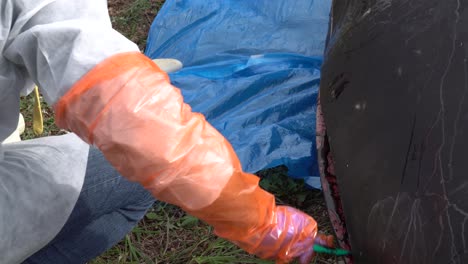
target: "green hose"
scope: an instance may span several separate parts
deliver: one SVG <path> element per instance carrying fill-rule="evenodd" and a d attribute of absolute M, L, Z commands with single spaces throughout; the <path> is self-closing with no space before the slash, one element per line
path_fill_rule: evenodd
<path fill-rule="evenodd" d="M 351 252 L 343 249 L 334 249 L 325 247 L 318 244 L 315 244 L 313 247 L 314 251 L 318 253 L 323 253 L 331 255 L 340 256 L 344 256 L 351 255 Z"/>

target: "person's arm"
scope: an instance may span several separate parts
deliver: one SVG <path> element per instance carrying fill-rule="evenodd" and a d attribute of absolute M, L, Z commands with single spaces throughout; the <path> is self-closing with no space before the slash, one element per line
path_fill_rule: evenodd
<path fill-rule="evenodd" d="M 60 0 L 1 0 L 6 2 L 2 12 L 2 20 L 10 23 L 1 25 L 9 30 L 8 39 L 4 48 L 2 55 L 16 65 L 19 72 L 25 72 L 39 87 L 43 96 L 48 103 L 53 105 L 85 74 L 105 59 L 111 56 L 122 52 L 139 51 L 138 46 L 126 38 L 112 28 L 107 8 L 107 0 L 82 0 L 78 1 Z"/>
<path fill-rule="evenodd" d="M 183 101 L 180 91 L 171 85 L 167 75 L 153 62 L 138 52 L 128 52 L 137 49 L 134 45 L 111 29 L 104 1 L 62 1 L 56 0 L 35 9 L 32 15 L 22 19 L 29 20 L 7 49 L 6 56 L 27 70 L 40 85 L 50 104 L 55 102 L 56 120 L 60 127 L 73 131 L 88 143 L 96 145 L 123 176 L 142 184 L 158 199 L 179 206 L 189 213 L 212 225 L 218 235 L 232 241 L 247 251 L 262 257 L 286 262 L 300 256 L 304 262 L 311 257 L 313 245 L 317 235 L 317 224 L 313 218 L 291 207 L 275 206 L 274 196 L 258 187 L 258 177 L 243 172 L 233 149 L 223 136 L 210 125 L 201 114 L 195 113 Z M 70 9 L 76 10 L 73 14 L 64 15 Z"/>

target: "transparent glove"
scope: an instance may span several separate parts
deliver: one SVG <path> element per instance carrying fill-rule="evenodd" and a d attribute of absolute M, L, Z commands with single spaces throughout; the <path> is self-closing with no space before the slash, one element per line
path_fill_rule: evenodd
<path fill-rule="evenodd" d="M 298 259 L 301 264 L 311 263 L 310 262 L 314 256 L 314 252 L 313 247 L 315 243 L 329 247 L 333 247 L 333 237 L 317 234 L 317 225 L 314 219 L 308 215 L 294 208 L 286 206 L 278 206 L 275 213 L 274 222 L 271 226 L 271 229 L 267 232 L 257 249 L 252 253 L 266 259 L 275 259 L 277 263 L 287 263 L 294 259 Z"/>

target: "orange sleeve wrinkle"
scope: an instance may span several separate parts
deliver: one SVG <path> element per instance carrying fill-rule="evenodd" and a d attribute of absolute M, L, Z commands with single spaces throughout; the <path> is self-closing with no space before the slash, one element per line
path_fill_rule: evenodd
<path fill-rule="evenodd" d="M 60 127 L 71 130 L 87 142 L 98 147 L 109 161 L 124 177 L 141 184 L 158 199 L 178 206 L 214 227 L 216 234 L 233 242 L 250 253 L 269 259 L 277 259 L 279 263 L 286 263 L 299 255 L 302 249 L 298 246 L 314 238 L 317 232 L 317 224 L 311 217 L 298 221 L 293 218 L 292 208 L 276 206 L 273 195 L 260 188 L 258 177 L 243 172 L 238 158 L 229 142 L 213 127 L 207 122 L 202 114 L 192 112 L 190 106 L 184 103 L 180 90 L 171 85 L 167 74 L 160 70 L 155 63 L 140 53 L 132 52 L 115 55 L 102 62 L 87 74 L 55 105 L 56 121 Z M 287 234 L 294 231 L 298 234 L 293 236 Z"/>

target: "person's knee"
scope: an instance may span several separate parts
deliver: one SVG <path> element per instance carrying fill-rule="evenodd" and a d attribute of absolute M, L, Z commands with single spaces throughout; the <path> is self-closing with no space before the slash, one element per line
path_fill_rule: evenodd
<path fill-rule="evenodd" d="M 140 194 L 141 196 L 139 202 L 141 204 L 142 208 L 146 208 L 147 209 L 151 207 L 152 207 L 156 200 L 152 194 L 149 191 L 145 190 Z"/>
<path fill-rule="evenodd" d="M 124 207 L 119 210 L 121 214 L 125 215 L 126 218 L 136 222 L 140 221 L 144 216 L 148 210 L 152 207 L 156 200 L 151 194 L 151 193 L 142 187 L 140 188 L 136 188 L 130 195 L 132 196 L 128 203 Z"/>

